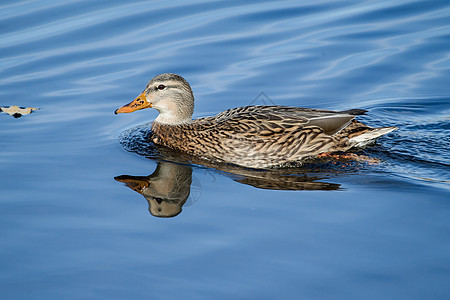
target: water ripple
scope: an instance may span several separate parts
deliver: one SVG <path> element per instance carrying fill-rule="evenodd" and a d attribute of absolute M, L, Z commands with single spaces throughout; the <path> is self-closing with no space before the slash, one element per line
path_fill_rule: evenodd
<path fill-rule="evenodd" d="M 182 73 L 192 84 L 197 97 L 196 115 L 215 113 L 233 106 L 248 105 L 263 90 L 275 103 L 336 109 L 363 107 L 374 110 L 367 118 L 375 125 L 395 125 L 401 127 L 395 137 L 402 143 L 390 145 L 397 154 L 407 160 L 448 163 L 445 148 L 448 142 L 445 136 L 448 93 L 445 82 L 450 74 L 450 57 L 448 53 L 450 27 L 446 23 L 450 10 L 445 1 L 418 1 L 365 1 L 361 2 L 323 1 L 312 3 L 286 1 L 251 3 L 202 1 L 169 3 L 163 1 L 123 3 L 119 1 L 86 5 L 87 1 L 43 2 L 26 1 L 2 5 L 0 60 L 0 85 L 11 87 L 0 92 L 10 98 L 26 99 L 24 104 L 41 107 L 44 118 L 27 121 L 37 128 L 51 124 L 76 123 L 83 120 L 90 122 L 95 115 L 124 103 L 137 94 L 151 76 L 161 72 L 172 71 Z M 99 130 L 118 132 L 124 123 L 104 126 Z M 31 99 L 21 87 L 25 86 L 34 93 Z M 129 120 L 144 120 L 145 116 L 139 114 Z M 436 178 L 444 177 L 440 170 Z"/>
<path fill-rule="evenodd" d="M 2 253 L 4 260 L 1 278 L 3 298 L 30 298 L 31 292 L 43 298 L 69 298 L 73 295 L 115 297 L 119 294 L 146 297 L 149 290 L 169 298 L 194 298 L 199 290 L 204 298 L 295 298 L 301 293 L 306 300 L 327 297 L 364 299 L 370 289 L 372 298 L 443 299 L 448 295 L 448 222 L 450 98 L 450 45 L 450 1 L 409 0 L 221 1 L 172 1 L 4 0 L 0 4 L 0 105 L 39 107 L 35 113 L 16 119 L 0 112 L 0 141 Z M 301 183 L 306 166 L 279 174 L 243 169 L 223 169 L 213 162 L 209 165 L 178 153 L 154 152 L 156 148 L 142 134 L 157 114 L 153 109 L 115 117 L 114 110 L 137 96 L 152 76 L 165 72 L 180 73 L 191 83 L 196 99 L 195 116 L 211 115 L 230 108 L 258 102 L 262 91 L 275 104 L 332 109 L 368 108 L 369 114 L 357 117 L 371 126 L 399 126 L 399 130 L 381 138 L 375 146 L 361 150 L 362 154 L 381 161 L 375 165 L 310 170 L 313 179 L 338 192 L 297 192 L 257 190 L 253 187 L 280 188 L 273 180 L 283 178 L 283 188 L 291 187 L 291 178 Z M 173 220 L 155 220 L 148 217 L 144 207 L 129 200 L 130 194 L 114 183 L 113 176 L 120 174 L 148 175 L 153 162 L 123 150 L 119 142 L 128 150 L 157 159 L 185 159 L 182 164 L 194 164 L 193 172 L 202 186 L 202 203 Z M 168 278 L 180 288 L 168 289 Z M 208 276 L 212 265 L 216 276 Z M 116 288 L 106 289 L 117 282 Z"/>

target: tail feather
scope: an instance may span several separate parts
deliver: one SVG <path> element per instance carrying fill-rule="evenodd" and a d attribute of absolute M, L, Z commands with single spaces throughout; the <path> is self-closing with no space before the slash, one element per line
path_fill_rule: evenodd
<path fill-rule="evenodd" d="M 381 127 L 379 128 L 370 128 L 370 130 L 366 131 L 363 133 L 350 138 L 350 140 L 354 145 L 354 147 L 363 147 L 374 142 L 378 138 L 386 134 L 398 129 L 397 127 Z"/>

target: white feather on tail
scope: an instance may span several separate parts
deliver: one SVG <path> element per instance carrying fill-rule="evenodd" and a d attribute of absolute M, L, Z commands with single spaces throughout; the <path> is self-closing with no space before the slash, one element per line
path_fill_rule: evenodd
<path fill-rule="evenodd" d="M 375 140 L 383 135 L 384 135 L 398 129 L 397 127 L 383 127 L 379 128 L 374 128 L 370 131 L 357 136 L 351 138 L 350 140 L 353 144 L 354 142 L 354 147 L 363 147 L 367 145 L 371 144 L 376 141 Z"/>

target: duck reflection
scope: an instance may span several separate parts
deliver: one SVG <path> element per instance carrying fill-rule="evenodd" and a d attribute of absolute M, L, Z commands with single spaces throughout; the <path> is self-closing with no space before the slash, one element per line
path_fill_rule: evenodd
<path fill-rule="evenodd" d="M 192 180 L 192 168 L 182 165 L 166 162 L 159 162 L 156 169 L 150 176 L 137 176 L 123 175 L 115 177 L 115 180 L 124 183 L 133 190 L 144 196 L 149 205 L 148 210 L 153 216 L 160 217 L 173 217 L 181 213 L 182 208 L 189 196 Z"/>
<path fill-rule="evenodd" d="M 159 217 L 173 217 L 181 213 L 183 207 L 190 195 L 194 203 L 198 198 L 201 191 L 201 185 L 197 179 L 193 185 L 192 172 L 192 167 L 186 165 L 164 161 L 159 161 L 156 169 L 151 175 L 145 176 L 139 176 L 123 175 L 115 177 L 115 180 L 124 183 L 130 188 L 144 196 L 149 205 L 148 211 L 154 216 Z M 229 165 L 222 165 L 219 170 L 215 164 L 216 169 L 225 175 L 230 177 L 235 181 L 258 188 L 278 190 L 335 190 L 339 189 L 340 185 L 321 181 L 322 177 L 299 174 L 286 173 L 288 170 L 255 170 L 242 168 Z M 211 172 L 216 171 L 207 170 Z"/>

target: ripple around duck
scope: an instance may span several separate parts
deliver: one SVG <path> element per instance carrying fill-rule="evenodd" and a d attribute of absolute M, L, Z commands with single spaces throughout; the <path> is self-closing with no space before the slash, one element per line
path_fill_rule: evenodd
<path fill-rule="evenodd" d="M 370 106 L 370 113 L 366 118 L 371 125 L 379 126 L 383 123 L 396 126 L 400 129 L 380 142 L 384 146 L 372 150 L 390 162 L 389 167 L 385 170 L 402 177 L 420 181 L 424 183 L 437 182 L 449 187 L 450 177 L 448 172 L 450 165 L 450 137 L 448 133 L 450 126 L 449 109 L 448 105 L 450 98 L 419 98 L 417 99 L 392 99 L 390 103 L 384 102 Z"/>

